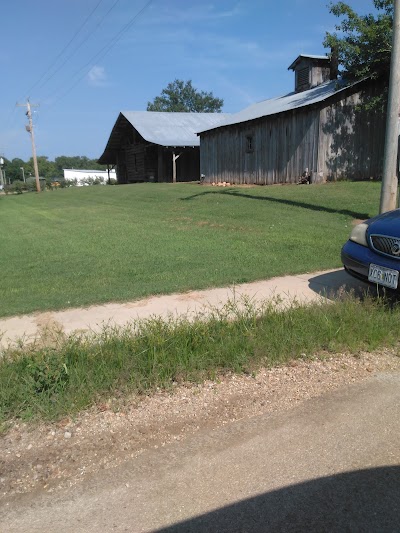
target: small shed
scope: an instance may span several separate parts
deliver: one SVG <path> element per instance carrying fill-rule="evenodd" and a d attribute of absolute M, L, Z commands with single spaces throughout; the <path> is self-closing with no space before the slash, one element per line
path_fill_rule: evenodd
<path fill-rule="evenodd" d="M 98 162 L 116 168 L 117 179 L 118 183 L 129 183 L 153 181 L 160 182 L 193 181 L 200 179 L 200 159 L 199 150 L 200 140 L 197 135 L 198 131 L 211 128 L 218 124 L 229 115 L 219 113 L 191 113 L 127 111 L 120 113 L 113 128 L 105 149 Z"/>

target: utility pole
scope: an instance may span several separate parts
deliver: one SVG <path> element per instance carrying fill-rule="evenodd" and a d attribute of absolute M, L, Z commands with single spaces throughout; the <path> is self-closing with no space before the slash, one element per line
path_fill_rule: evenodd
<path fill-rule="evenodd" d="M 18 107 L 26 107 L 27 109 L 26 115 L 28 118 L 28 123 L 25 127 L 27 131 L 31 136 L 32 150 L 33 159 L 35 176 L 36 180 L 36 186 L 37 192 L 41 192 L 40 184 L 38 166 L 36 153 L 36 149 L 34 135 L 34 131 L 32 118 L 31 107 L 39 107 L 39 105 L 30 103 L 28 98 L 26 104 L 17 104 Z"/>
<path fill-rule="evenodd" d="M 400 100 L 400 0 L 394 0 L 393 29 L 392 48 L 390 70 L 389 90 L 388 101 L 385 144 L 384 163 L 380 205 L 380 213 L 395 209 L 397 201 L 397 189 L 398 185 L 397 170 L 397 161 L 399 141 L 399 122 Z"/>
<path fill-rule="evenodd" d="M 5 179 L 3 177 L 3 172 L 2 168 L 4 164 L 4 158 L 2 157 L 0 157 L 0 185 L 2 190 L 6 184 Z"/>

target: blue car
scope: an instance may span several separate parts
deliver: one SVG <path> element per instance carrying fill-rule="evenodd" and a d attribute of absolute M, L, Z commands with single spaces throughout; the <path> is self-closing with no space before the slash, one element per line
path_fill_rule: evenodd
<path fill-rule="evenodd" d="M 349 274 L 366 282 L 396 290 L 400 290 L 399 282 L 400 262 L 400 208 L 369 219 L 354 227 L 348 240 L 341 250 L 341 258 L 345 269 Z"/>

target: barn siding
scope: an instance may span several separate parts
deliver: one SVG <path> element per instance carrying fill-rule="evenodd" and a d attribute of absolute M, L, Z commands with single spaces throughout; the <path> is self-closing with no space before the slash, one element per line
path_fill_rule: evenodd
<path fill-rule="evenodd" d="M 316 165 L 315 133 L 319 115 L 318 110 L 313 112 L 289 113 L 216 130 L 202 135 L 200 156 L 201 172 L 205 174 L 207 182 L 219 182 L 223 181 L 240 184 L 253 183 L 262 185 L 278 183 L 292 183 L 296 181 L 306 167 L 313 169 Z M 247 151 L 247 139 L 250 135 L 253 140 L 253 151 Z"/>
<path fill-rule="evenodd" d="M 118 183 L 131 183 L 149 181 L 172 182 L 172 152 L 181 153 L 176 163 L 177 173 L 177 181 L 190 181 L 199 180 L 200 176 L 200 162 L 199 147 L 188 147 L 166 148 L 146 142 L 131 126 L 121 134 L 121 147 L 117 153 L 117 161 L 116 170 Z"/>
<path fill-rule="evenodd" d="M 145 162 L 144 151 L 143 146 L 139 145 L 134 145 L 126 148 L 125 152 L 127 172 L 127 180 L 129 183 L 132 182 L 143 181 L 145 174 Z"/>
<path fill-rule="evenodd" d="M 372 88 L 365 94 L 355 93 L 335 102 L 321 110 L 320 114 L 319 151 L 318 164 L 319 172 L 323 172 L 324 178 L 334 180 L 343 178 L 354 179 L 363 179 L 376 178 L 382 174 L 385 131 L 385 118 L 384 114 L 377 112 L 359 111 L 356 106 L 361 103 L 361 99 L 369 98 L 376 93 L 376 89 Z"/>
<path fill-rule="evenodd" d="M 237 184 L 250 183 L 263 185 L 278 183 L 296 183 L 307 167 L 314 181 L 336 180 L 344 177 L 352 179 L 365 179 L 379 176 L 382 171 L 382 164 L 385 129 L 385 118 L 382 114 L 356 110 L 361 98 L 359 91 L 353 94 L 349 91 L 332 98 L 327 102 L 301 108 L 239 124 L 218 128 L 201 134 L 200 166 L 206 182 L 228 182 Z M 362 98 L 369 98 L 379 90 L 373 86 L 363 92 Z M 253 136 L 253 149 L 250 153 L 247 149 L 246 136 Z"/>

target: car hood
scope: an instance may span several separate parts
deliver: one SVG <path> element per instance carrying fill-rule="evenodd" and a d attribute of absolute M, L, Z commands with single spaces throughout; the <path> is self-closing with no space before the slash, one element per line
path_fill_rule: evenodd
<path fill-rule="evenodd" d="M 370 219 L 366 222 L 368 225 L 368 234 L 378 234 L 396 237 L 400 238 L 400 209 L 396 209 Z"/>

